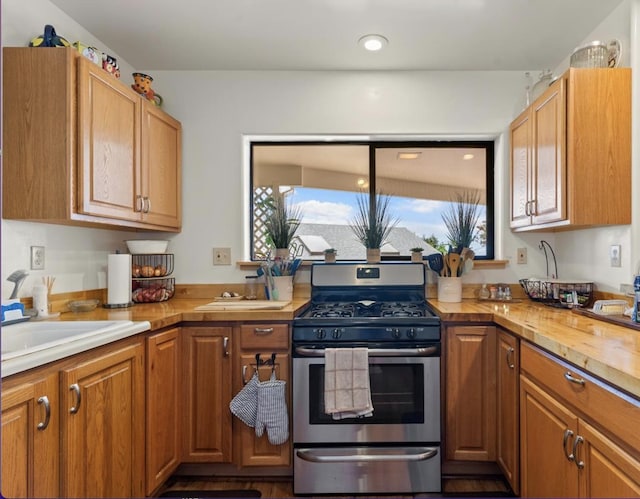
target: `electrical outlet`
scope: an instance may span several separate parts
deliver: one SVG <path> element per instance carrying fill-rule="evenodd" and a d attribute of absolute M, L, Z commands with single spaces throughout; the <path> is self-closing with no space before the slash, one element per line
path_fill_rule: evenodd
<path fill-rule="evenodd" d="M 30 266 L 31 270 L 44 270 L 45 266 L 45 250 L 44 246 L 31 246 L 31 257 Z"/>
<path fill-rule="evenodd" d="M 621 246 L 619 245 L 611 245 L 610 250 L 610 263 L 611 267 L 621 267 Z"/>
<path fill-rule="evenodd" d="M 525 248 L 518 248 L 517 251 L 517 263 L 520 264 L 526 264 L 527 262 L 527 249 Z"/>
<path fill-rule="evenodd" d="M 213 259 L 213 265 L 231 265 L 231 248 L 214 248 L 213 251 L 214 254 Z"/>

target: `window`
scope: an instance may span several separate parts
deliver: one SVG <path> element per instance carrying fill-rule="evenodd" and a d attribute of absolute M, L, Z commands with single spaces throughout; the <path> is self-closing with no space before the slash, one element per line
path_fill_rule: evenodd
<path fill-rule="evenodd" d="M 477 259 L 493 259 L 493 178 L 494 144 L 487 141 L 405 142 L 255 142 L 251 143 L 251 169 L 252 259 L 262 259 L 270 250 L 266 241 L 262 223 L 266 214 L 265 201 L 276 192 L 284 193 L 288 203 L 301 207 L 302 219 L 290 250 L 304 259 L 323 259 L 325 249 L 334 247 L 340 260 L 365 260 L 365 249 L 355 237 L 349 225 L 356 213 L 358 196 L 380 193 L 390 197 L 390 212 L 400 221 L 381 250 L 382 259 L 409 259 L 412 247 L 423 247 L 425 255 L 449 246 L 443 214 L 455 207 L 454 203 L 467 193 L 478 197 L 478 221 L 472 246 Z"/>

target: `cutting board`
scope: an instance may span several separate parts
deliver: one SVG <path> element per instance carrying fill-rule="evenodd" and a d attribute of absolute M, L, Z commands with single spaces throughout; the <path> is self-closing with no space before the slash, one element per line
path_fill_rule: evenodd
<path fill-rule="evenodd" d="M 195 311 L 222 311 L 245 310 L 276 310 L 284 308 L 292 302 L 288 301 L 261 300 L 243 300 L 239 301 L 225 302 L 216 301 L 194 308 Z"/>

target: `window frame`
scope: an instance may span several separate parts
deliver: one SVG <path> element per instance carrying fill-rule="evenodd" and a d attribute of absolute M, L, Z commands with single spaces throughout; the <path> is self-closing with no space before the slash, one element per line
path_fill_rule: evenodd
<path fill-rule="evenodd" d="M 247 249 L 251 261 L 258 261 L 254 253 L 254 229 L 253 225 L 254 199 L 253 171 L 254 147 L 263 146 L 306 146 L 329 145 L 354 145 L 367 146 L 369 150 L 369 195 L 376 193 L 376 163 L 375 154 L 377 149 L 426 148 L 482 148 L 485 152 L 486 214 L 487 232 L 486 255 L 476 256 L 475 260 L 493 261 L 495 257 L 495 160 L 496 138 L 480 138 L 476 139 L 464 138 L 432 139 L 428 138 L 406 139 L 399 140 L 391 138 L 386 139 L 381 137 L 360 137 L 352 139 L 322 139 L 314 138 L 295 140 L 273 137 L 266 138 L 262 137 L 248 137 L 246 142 L 248 157 L 248 180 L 247 184 L 248 194 L 248 233 Z M 411 256 L 390 256 L 382 256 L 382 260 L 409 261 Z"/>

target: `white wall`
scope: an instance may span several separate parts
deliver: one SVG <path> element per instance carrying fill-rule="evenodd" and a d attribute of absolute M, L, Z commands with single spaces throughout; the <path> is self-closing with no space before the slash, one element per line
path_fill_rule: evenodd
<path fill-rule="evenodd" d="M 473 271 L 467 279 L 474 282 L 491 281 L 517 282 L 517 278 L 544 274 L 544 256 L 538 248 L 540 239 L 547 239 L 558 250 L 554 234 L 513 234 L 508 229 L 508 124 L 522 107 L 525 83 L 524 72 L 202 72 L 164 72 L 154 71 L 154 89 L 164 97 L 164 108 L 183 123 L 183 232 L 169 237 L 172 241 L 169 248 L 176 256 L 174 274 L 178 283 L 242 282 L 244 273 L 231 266 L 212 266 L 212 247 L 232 247 L 232 260 L 245 259 L 246 233 L 243 222 L 247 194 L 243 190 L 247 160 L 243 153 L 243 138 L 254 135 L 376 134 L 428 138 L 443 136 L 496 138 L 497 258 L 513 259 L 517 247 L 528 247 L 528 265 L 509 264 L 505 270 Z M 3 297 L 12 286 L 3 282 L 14 269 L 28 267 L 29 245 L 47 245 L 47 275 L 56 275 L 61 282 L 70 281 L 66 290 L 93 288 L 106 262 L 106 255 L 132 234 L 126 232 L 65 227 L 33 223 L 2 221 L 2 263 Z M 4 0 L 2 7 L 2 37 L 4 45 L 23 45 L 48 23 L 71 41 L 82 39 L 108 51 L 99 41 L 95 41 L 77 25 L 45 0 Z M 78 279 L 66 278 L 59 274 L 75 274 L 69 267 L 67 256 L 74 261 L 85 260 L 81 287 Z M 602 275 L 597 282 L 600 289 L 617 287 L 621 276 Z M 586 254 L 581 260 L 579 272 L 597 265 L 598 254 Z M 607 240 L 617 237 L 616 230 L 628 238 L 629 228 L 606 229 Z M 584 237 L 573 232 L 560 237 L 567 246 Z M 628 24 L 617 27 L 623 36 L 629 32 Z M 5 24 L 12 28 L 6 33 Z"/>

